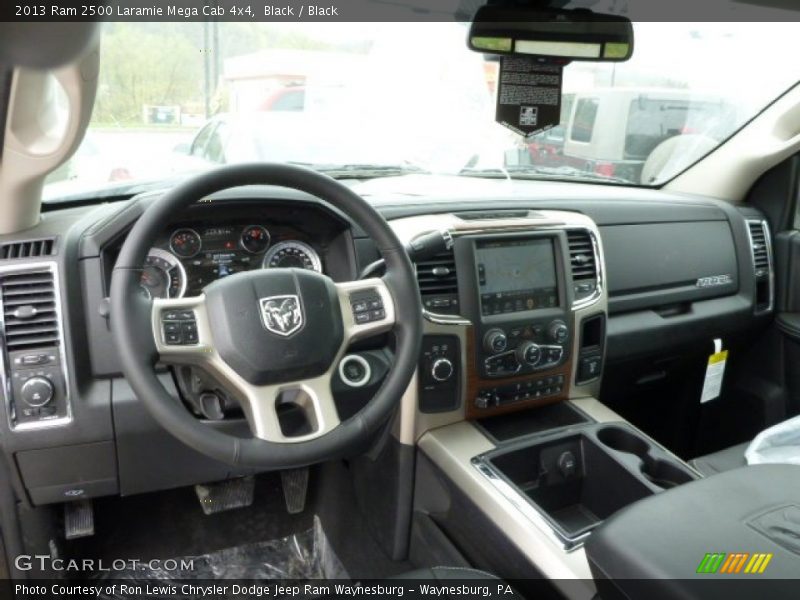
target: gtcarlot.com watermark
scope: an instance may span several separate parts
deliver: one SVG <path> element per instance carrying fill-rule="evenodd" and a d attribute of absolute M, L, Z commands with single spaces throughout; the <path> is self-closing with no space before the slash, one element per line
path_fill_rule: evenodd
<path fill-rule="evenodd" d="M 47 555 L 18 555 L 14 562 L 16 568 L 22 571 L 28 571 L 36 569 L 44 571 L 93 573 L 102 572 L 125 572 L 145 570 L 166 572 L 189 571 L 194 571 L 194 558 L 140 560 L 142 559 L 116 559 L 109 561 L 98 559 L 64 559 Z"/>

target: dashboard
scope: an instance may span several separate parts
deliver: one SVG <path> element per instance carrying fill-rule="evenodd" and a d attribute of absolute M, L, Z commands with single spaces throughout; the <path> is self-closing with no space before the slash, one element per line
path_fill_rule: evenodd
<path fill-rule="evenodd" d="M 768 232 L 761 213 L 719 201 L 628 188 L 524 182 L 478 185 L 442 193 L 443 185 L 402 194 L 373 192 L 368 200 L 387 220 L 404 244 L 425 232 L 448 230 L 455 241 L 448 253 L 417 263 L 417 276 L 426 319 L 414 404 L 416 428 L 433 428 L 466 419 L 476 419 L 599 392 L 601 382 L 619 376 L 640 377 L 630 360 L 653 361 L 683 348 L 765 323 L 774 304 Z M 0 287 L 25 286 L 32 275 L 50 290 L 42 301 L 52 312 L 56 338 L 27 338 L 28 331 L 6 314 L 5 332 L 19 332 L 6 351 L 11 382 L 0 422 L 6 451 L 14 453 L 26 491 L 34 504 L 57 502 L 80 481 L 87 498 L 117 493 L 132 494 L 236 476 L 228 466 L 201 457 L 170 436 L 152 419 L 121 375 L 107 310 L 111 273 L 127 233 L 159 193 L 151 193 L 131 200 L 48 212 L 35 229 L 2 238 L 3 245 L 51 238 L 53 254 L 36 258 L 0 258 Z M 321 200 L 289 190 L 256 186 L 203 198 L 163 227 L 142 267 L 142 294 L 152 297 L 174 298 L 199 294 L 208 284 L 241 271 L 290 266 L 318 271 L 338 282 L 351 281 L 378 257 L 375 245 L 356 224 Z M 368 365 L 375 377 L 361 388 L 335 381 L 346 414 L 351 414 L 379 387 L 392 359 L 375 345 L 352 348 Z M 218 390 L 188 375 L 163 371 L 164 381 L 187 406 Z M 43 383 L 35 377 L 51 380 L 53 399 L 44 407 L 24 407 L 26 394 L 41 393 Z M 53 477 L 37 479 L 39 460 L 58 466 Z M 223 420 L 213 426 L 236 428 L 238 423 Z"/>

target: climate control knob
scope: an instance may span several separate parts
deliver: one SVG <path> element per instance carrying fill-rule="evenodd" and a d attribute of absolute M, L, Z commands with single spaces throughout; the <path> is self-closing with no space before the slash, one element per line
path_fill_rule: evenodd
<path fill-rule="evenodd" d="M 46 405 L 52 400 L 54 392 L 53 384 L 48 378 L 41 376 L 37 376 L 29 379 L 22 385 L 21 392 L 21 398 L 26 404 L 32 407 L 41 407 Z"/>
<path fill-rule="evenodd" d="M 560 320 L 555 320 L 549 325 L 548 332 L 550 339 L 554 342 L 561 344 L 567 341 L 569 334 L 569 330 L 565 322 Z"/>
<path fill-rule="evenodd" d="M 520 345 L 517 349 L 517 358 L 520 363 L 529 365 L 530 366 L 536 366 L 540 361 L 542 357 L 542 350 L 539 345 L 529 341 Z"/>
<path fill-rule="evenodd" d="M 505 332 L 501 329 L 494 328 L 487 331 L 484 337 L 484 348 L 487 353 L 496 354 L 506 350 L 508 341 Z"/>
<path fill-rule="evenodd" d="M 444 382 L 450 379 L 455 371 L 452 362 L 446 358 L 438 358 L 432 363 L 431 370 L 431 377 L 438 382 Z"/>

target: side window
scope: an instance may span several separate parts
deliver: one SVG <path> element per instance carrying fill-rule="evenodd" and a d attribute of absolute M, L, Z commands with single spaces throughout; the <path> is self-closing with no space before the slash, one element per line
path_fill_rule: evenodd
<path fill-rule="evenodd" d="M 209 160 L 218 163 L 225 163 L 225 144 L 227 137 L 228 128 L 224 123 L 220 123 L 209 138 L 205 153 L 205 157 Z"/>
<path fill-rule="evenodd" d="M 198 133 L 194 140 L 190 149 L 190 154 L 193 156 L 203 156 L 205 147 L 208 141 L 214 127 L 215 123 L 209 123 Z"/>
<path fill-rule="evenodd" d="M 578 100 L 574 118 L 570 135 L 570 140 L 579 142 L 591 142 L 592 134 L 598 111 L 599 103 L 596 98 L 585 98 Z"/>

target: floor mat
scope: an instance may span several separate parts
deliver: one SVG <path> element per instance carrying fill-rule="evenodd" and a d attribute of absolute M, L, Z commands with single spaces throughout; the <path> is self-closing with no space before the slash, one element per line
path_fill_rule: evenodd
<path fill-rule="evenodd" d="M 196 556 L 181 556 L 140 565 L 123 570 L 101 573 L 99 579 L 110 578 L 143 581 L 157 580 L 161 582 L 196 580 L 234 579 L 239 580 L 281 580 L 348 579 L 348 574 L 331 547 L 321 525 L 320 519 L 314 516 L 313 525 L 310 529 L 278 539 L 242 545 Z"/>
<path fill-rule="evenodd" d="M 248 507 L 207 515 L 203 513 L 193 488 L 185 488 L 121 498 L 102 498 L 95 501 L 95 536 L 68 541 L 64 548 L 64 555 L 81 559 L 101 559 L 108 562 L 118 559 L 165 559 L 178 556 L 204 555 L 228 548 L 284 538 L 313 528 L 314 507 L 301 514 L 291 515 L 286 513 L 279 474 L 268 474 L 256 478 L 254 503 Z"/>

